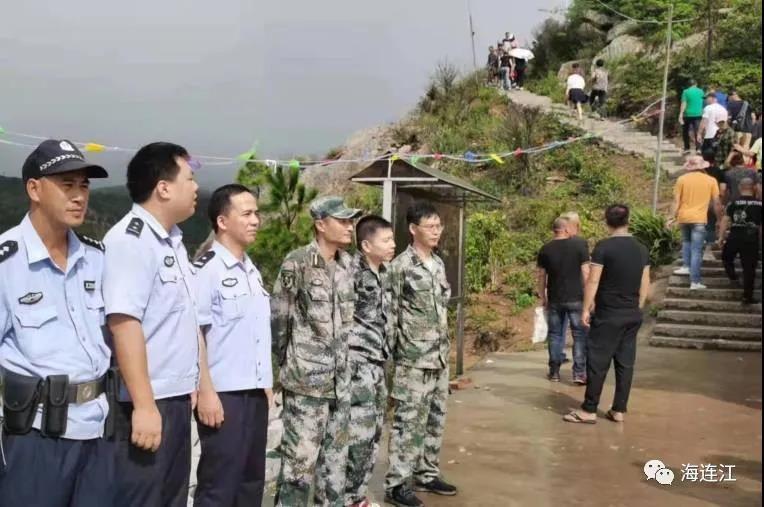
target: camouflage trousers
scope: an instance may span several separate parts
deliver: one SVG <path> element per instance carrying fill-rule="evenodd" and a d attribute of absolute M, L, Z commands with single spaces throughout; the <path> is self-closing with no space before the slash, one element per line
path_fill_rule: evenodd
<path fill-rule="evenodd" d="M 387 390 L 384 365 L 371 362 L 364 358 L 351 356 L 349 361 L 351 378 L 350 391 L 351 400 L 349 433 L 350 443 L 348 455 L 345 504 L 350 505 L 360 502 L 366 497 L 366 492 L 376 461 L 383 428 L 385 410 L 387 401 Z"/>
<path fill-rule="evenodd" d="M 385 482 L 386 490 L 391 489 L 407 482 L 412 478 L 420 482 L 428 482 L 440 476 L 439 457 L 445 425 L 447 407 L 449 372 L 448 368 L 437 370 L 423 370 L 396 364 L 391 396 L 395 401 L 394 416 L 391 430 L 389 448 L 389 466 Z"/>
<path fill-rule="evenodd" d="M 302 395 L 285 390 L 282 415 L 284 430 L 281 445 L 281 467 L 277 487 L 276 506 L 285 507 L 306 507 L 310 505 L 336 507 L 344 507 L 345 473 L 348 445 L 348 433 L 349 401 L 339 401 Z M 314 496 L 312 505 L 310 501 L 310 486 L 314 485 Z"/>

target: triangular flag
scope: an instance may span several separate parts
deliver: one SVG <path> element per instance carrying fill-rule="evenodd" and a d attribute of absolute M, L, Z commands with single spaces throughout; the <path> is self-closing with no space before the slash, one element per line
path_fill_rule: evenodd
<path fill-rule="evenodd" d="M 395 161 L 400 160 L 400 156 L 397 154 L 393 154 L 390 159 L 391 161 Z"/>
<path fill-rule="evenodd" d="M 254 158 L 257 152 L 253 149 L 239 155 L 238 156 L 237 158 L 242 161 L 246 162 Z"/>
<path fill-rule="evenodd" d="M 443 156 L 441 153 L 435 153 L 434 155 L 434 159 L 437 160 L 442 160 Z"/>
<path fill-rule="evenodd" d="M 0 126 L 0 135 L 5 134 L 5 130 Z"/>
<path fill-rule="evenodd" d="M 416 165 L 421 157 L 415 155 L 411 157 L 410 161 L 412 165 Z"/>
<path fill-rule="evenodd" d="M 520 158 L 524 153 L 523 149 L 522 148 L 518 148 L 514 151 L 514 155 L 516 158 Z"/>
<path fill-rule="evenodd" d="M 300 169 L 301 165 L 299 161 L 295 159 L 291 160 L 290 159 L 289 166 L 292 169 Z"/>
<path fill-rule="evenodd" d="M 492 153 L 491 155 L 490 153 L 490 158 L 495 161 L 499 164 L 503 164 L 505 163 L 503 159 L 501 157 L 494 153 Z"/>
<path fill-rule="evenodd" d="M 84 147 L 84 150 L 88 152 L 102 152 L 106 150 L 106 146 L 96 143 L 86 143 Z"/>
<path fill-rule="evenodd" d="M 466 160 L 471 162 L 475 160 L 476 158 L 476 154 L 471 151 L 467 151 L 464 155 L 464 157 Z"/>

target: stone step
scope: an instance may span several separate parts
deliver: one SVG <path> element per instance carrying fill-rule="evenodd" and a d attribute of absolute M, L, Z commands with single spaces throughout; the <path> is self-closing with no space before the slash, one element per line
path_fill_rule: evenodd
<path fill-rule="evenodd" d="M 761 328 L 739 328 L 716 326 L 688 325 L 689 324 L 670 324 L 658 323 L 654 329 L 654 336 L 715 340 L 716 339 L 724 340 L 755 341 L 761 342 L 762 338 L 762 332 Z"/>
<path fill-rule="evenodd" d="M 720 289 L 729 288 L 733 289 L 738 287 L 733 286 L 726 276 L 720 277 L 721 276 L 702 277 L 702 283 L 710 288 L 716 288 Z M 689 287 L 690 284 L 688 275 L 672 275 L 669 279 L 669 287 Z M 755 283 L 755 288 L 761 288 L 763 284 L 759 276 Z"/>
<path fill-rule="evenodd" d="M 723 274 L 723 262 L 719 259 L 704 259 L 703 264 L 702 263 L 703 268 L 719 268 Z M 741 264 L 739 258 L 735 260 L 735 265 L 738 270 L 742 269 L 741 268 Z M 682 265 L 682 260 L 680 259 L 673 263 L 674 266 L 679 267 Z M 762 262 L 760 260 L 758 263 L 757 270 L 761 271 L 762 266 Z"/>
<path fill-rule="evenodd" d="M 693 299 L 728 301 L 741 301 L 743 296 L 741 289 L 723 289 L 713 288 L 702 290 L 691 291 L 688 287 L 669 287 L 665 295 L 670 298 Z M 755 290 L 754 295 L 757 299 L 761 299 L 761 290 Z"/>
<path fill-rule="evenodd" d="M 721 250 L 715 249 L 714 250 L 713 248 L 712 253 L 715 259 L 720 260 L 721 260 L 722 256 L 722 254 Z M 762 259 L 762 252 L 759 252 L 759 259 Z"/>
<path fill-rule="evenodd" d="M 658 324 L 684 324 L 708 326 L 719 326 L 739 328 L 762 328 L 762 314 L 744 313 L 721 312 L 717 310 L 713 312 L 703 311 L 667 310 L 661 310 L 658 315 Z"/>
<path fill-rule="evenodd" d="M 762 314 L 762 304 L 748 305 L 744 305 L 738 301 L 702 300 L 704 299 L 681 299 L 667 298 L 663 301 L 662 310 L 671 310 L 709 312 L 727 312 L 739 314 Z"/>
<path fill-rule="evenodd" d="M 762 351 L 762 342 L 757 342 L 723 339 L 707 340 L 701 339 L 654 336 L 649 339 L 649 344 L 653 346 L 662 347 L 688 348 L 706 350 L 704 349 L 737 351 Z"/>

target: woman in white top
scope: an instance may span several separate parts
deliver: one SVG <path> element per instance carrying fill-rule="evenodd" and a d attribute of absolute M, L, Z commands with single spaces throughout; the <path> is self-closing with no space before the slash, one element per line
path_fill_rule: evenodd
<path fill-rule="evenodd" d="M 574 63 L 572 67 L 572 71 L 567 80 L 566 95 L 568 102 L 575 105 L 577 112 L 579 121 L 583 121 L 583 109 L 582 105 L 588 101 L 588 97 L 585 91 L 586 83 L 578 63 Z"/>

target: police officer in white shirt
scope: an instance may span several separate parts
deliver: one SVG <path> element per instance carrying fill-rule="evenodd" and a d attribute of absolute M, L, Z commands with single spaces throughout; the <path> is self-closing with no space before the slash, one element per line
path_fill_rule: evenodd
<path fill-rule="evenodd" d="M 246 505 L 261 506 L 265 481 L 265 459 L 269 408 L 272 398 L 270 299 L 259 272 L 245 252 L 254 241 L 260 224 L 257 200 L 247 187 L 232 183 L 216 190 L 210 200 L 208 213 L 215 235 L 211 249 L 195 261 L 199 322 L 206 341 L 211 379 L 223 405 L 225 421 L 220 428 L 211 428 L 200 424 L 201 457 L 197 473 L 198 479 L 194 505 L 198 507 L 230 507 Z"/>
<path fill-rule="evenodd" d="M 203 343 L 200 338 L 193 292 L 192 268 L 177 224 L 191 217 L 195 210 L 198 186 L 194 179 L 191 160 L 187 151 L 176 144 L 160 142 L 142 147 L 128 164 L 127 187 L 134 204 L 130 212 L 108 232 L 104 241 L 107 247 L 104 274 L 104 297 L 109 326 L 113 335 L 113 347 L 125 389 L 120 392 L 120 429 L 117 436 L 117 480 L 115 486 L 115 506 L 153 507 L 158 506 L 186 507 L 191 458 L 191 414 L 198 387 L 198 417 L 205 424 L 218 427 L 223 421 L 222 407 L 210 383 Z"/>
<path fill-rule="evenodd" d="M 72 228 L 83 225 L 87 211 L 90 178 L 107 178 L 106 169 L 86 161 L 80 151 L 69 141 L 45 140 L 30 154 L 23 165 L 22 176 L 30 204 L 29 212 L 19 225 L 0 235 L 0 374 L 2 378 L 3 426 L 0 430 L 0 506 L 72 507 L 97 507 L 112 505 L 113 445 L 102 438 L 109 408 L 105 397 L 107 371 L 111 354 L 103 336 L 104 306 L 101 291 L 104 247 L 101 243 L 74 233 Z"/>

